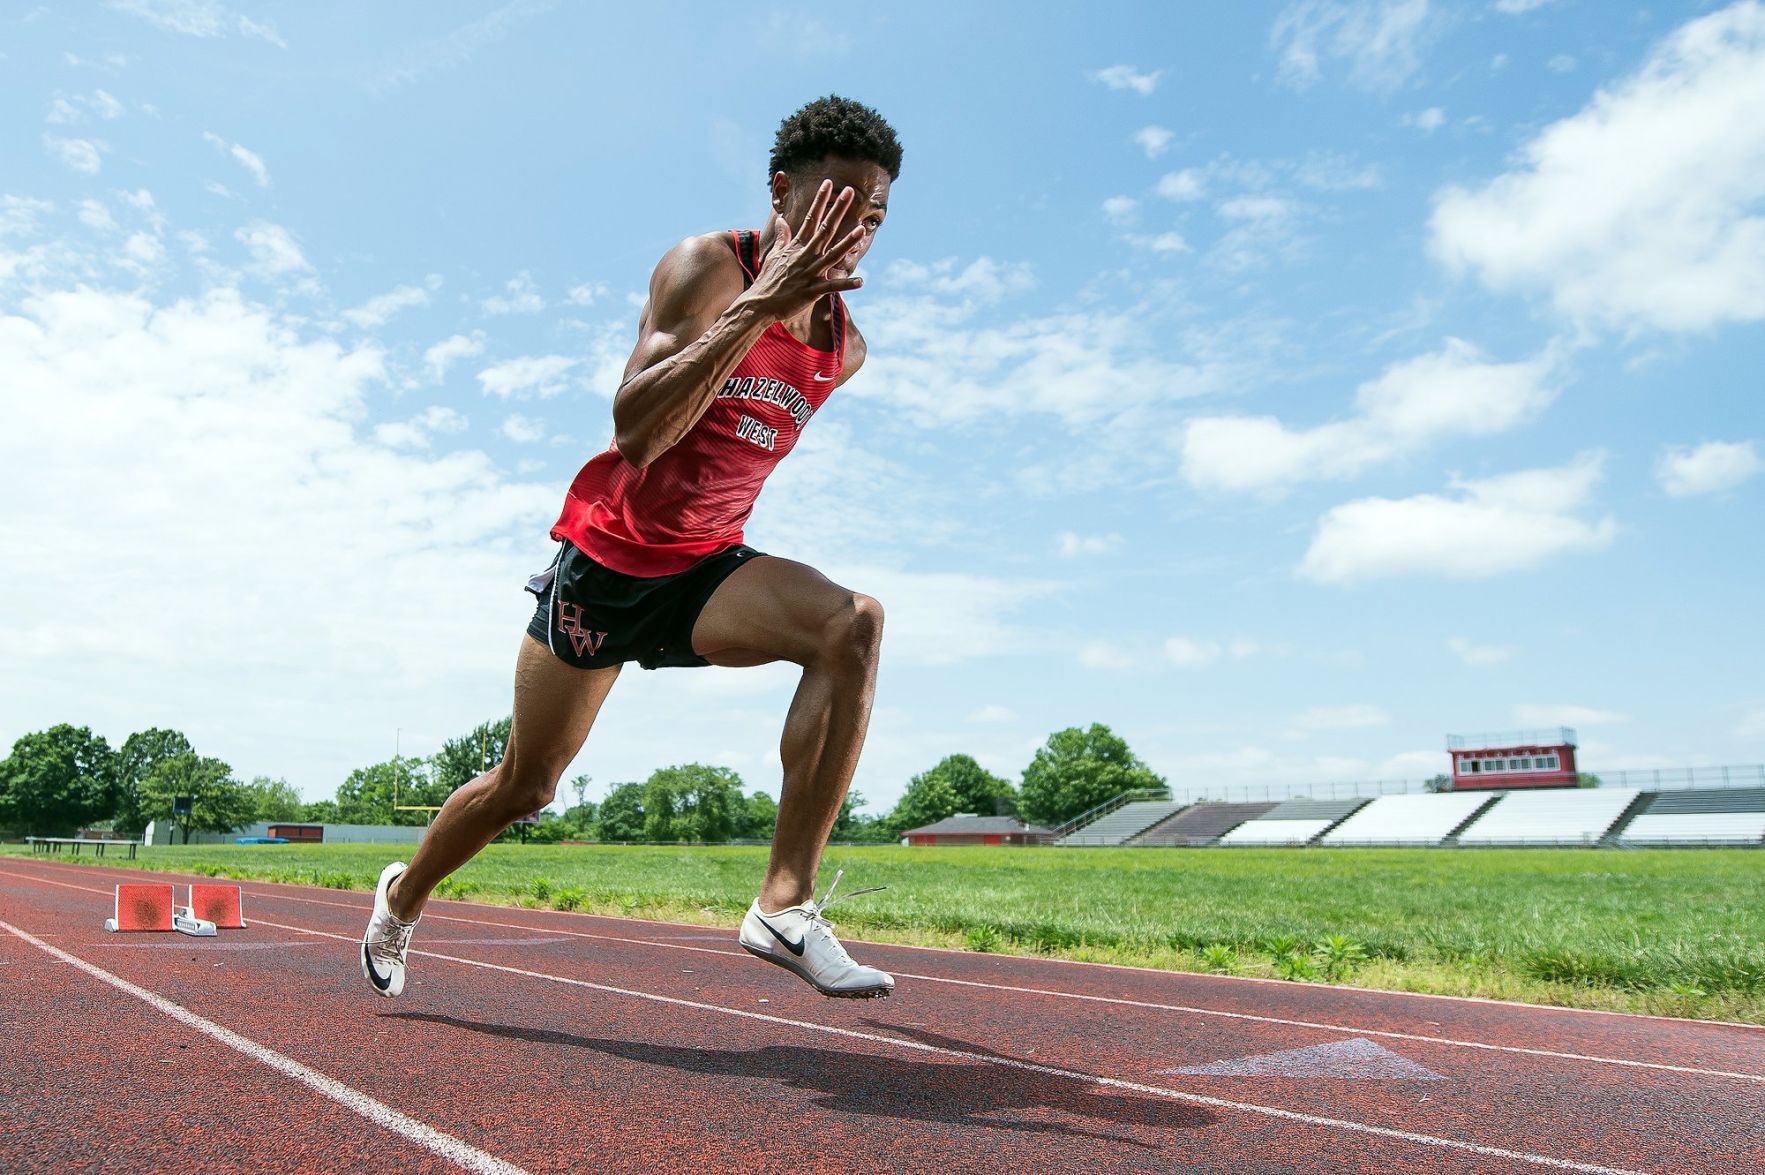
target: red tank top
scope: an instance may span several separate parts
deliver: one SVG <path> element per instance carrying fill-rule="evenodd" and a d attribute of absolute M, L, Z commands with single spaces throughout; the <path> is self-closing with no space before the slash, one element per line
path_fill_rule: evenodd
<path fill-rule="evenodd" d="M 820 351 L 796 340 L 779 321 L 771 324 L 724 381 L 708 409 L 680 441 L 641 470 L 625 461 L 614 444 L 587 462 L 572 483 L 551 537 L 567 540 L 606 567 L 626 575 L 648 577 L 675 574 L 743 540 L 743 528 L 766 477 L 795 444 L 803 427 L 831 393 L 843 367 L 846 332 L 843 300 L 831 296 L 835 352 Z M 730 230 L 747 285 L 760 270 L 757 232 Z"/>

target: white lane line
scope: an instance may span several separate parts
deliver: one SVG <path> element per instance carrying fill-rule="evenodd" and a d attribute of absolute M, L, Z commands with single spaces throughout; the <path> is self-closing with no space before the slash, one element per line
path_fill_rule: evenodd
<path fill-rule="evenodd" d="M 1254 1103 L 1233 1101 L 1020 1060 L 727 1007 L 412 948 L 409 954 L 647 1001 L 845 1037 L 908 1050 L 923 1052 L 1141 1093 L 1173 1101 L 1251 1113 L 1294 1122 L 1380 1136 L 1433 1147 L 1519 1161 L 1543 1167 L 1602 1175 L 1641 1175 L 1645 1173 L 1581 1163 L 1363 1123 L 1302 1113 Z M 254 916 L 254 922 L 276 928 L 354 943 L 355 937 L 270 921 Z"/>
<path fill-rule="evenodd" d="M 132 983 L 45 942 L 0 919 L 0 927 L 54 957 L 127 994 L 137 998 L 178 1021 L 290 1077 L 380 1126 L 391 1130 L 468 1171 L 493 1175 L 528 1175 L 523 1169 L 474 1147 L 464 1141 L 399 1112 L 372 1097 L 190 1011 Z"/>
<path fill-rule="evenodd" d="M 1612 1066 L 1765 1083 L 1765 1074 L 1721 1070 L 1500 1044 L 1174 1004 L 1002 984 L 899 971 L 891 972 L 897 976 L 947 985 L 1042 996 L 1176 1013 L 1313 1029 L 1355 1036 L 1374 1036 L 1419 1043 Z M 543 933 L 737 958 L 746 957 L 739 951 L 549 927 Z M 425 913 L 424 918 L 502 929 L 537 931 L 537 927 L 494 920 Z M 267 893 L 263 896 L 366 912 L 363 907 L 345 903 Z"/>
<path fill-rule="evenodd" d="M 895 975 L 927 982 L 1184 1014 L 1319 1030 L 1354 1036 L 1372 1036 L 1443 1046 L 1654 1071 L 1765 1083 L 1765 1074 L 1722 1070 L 1588 1054 L 1541 1049 L 1288 1018 L 1210 1008 L 1011 985 L 896 971 Z M 561 935 L 577 938 L 741 958 L 742 952 L 646 939 L 434 913 L 425 913 L 425 919 L 463 923 L 468 925 Z M 264 898 L 366 912 L 368 908 L 357 904 L 255 890 L 247 891 Z M 44 880 L 46 884 L 101 893 L 105 891 L 13 874 L 31 880 Z M 1708 1022 L 1685 1021 L 1702 1026 Z"/>

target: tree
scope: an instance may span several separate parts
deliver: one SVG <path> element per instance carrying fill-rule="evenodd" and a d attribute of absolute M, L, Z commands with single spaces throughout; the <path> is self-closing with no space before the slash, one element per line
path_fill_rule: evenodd
<path fill-rule="evenodd" d="M 1425 781 L 1424 786 L 1429 793 L 1444 793 L 1452 790 L 1452 778 L 1445 774 L 1438 774 Z"/>
<path fill-rule="evenodd" d="M 8 758 L 0 763 L 0 825 L 37 835 L 67 836 L 86 824 L 112 816 L 117 802 L 117 757 L 106 741 L 86 728 L 61 723 L 45 731 L 26 735 L 16 741 Z"/>
<path fill-rule="evenodd" d="M 1074 727 L 1053 733 L 1024 771 L 1019 808 L 1025 819 L 1038 823 L 1059 824 L 1129 790 L 1163 788 L 1166 783 L 1133 754 L 1125 742 L 1103 724 L 1093 724 L 1087 731 Z"/>
<path fill-rule="evenodd" d="M 299 815 L 300 822 L 321 824 L 334 823 L 344 823 L 341 817 L 340 810 L 335 800 L 321 800 L 304 803 Z"/>
<path fill-rule="evenodd" d="M 427 825 L 432 814 L 424 811 L 397 811 L 394 807 L 440 806 L 449 792 L 440 782 L 431 779 L 422 760 L 396 757 L 391 760 L 353 771 L 339 787 L 336 796 L 338 820 L 345 823 L 409 825 Z"/>
<path fill-rule="evenodd" d="M 722 842 L 730 839 L 735 831 L 743 802 L 740 776 L 731 769 L 700 764 L 688 764 L 658 769 L 645 784 L 643 798 L 645 839 L 657 842 L 682 841 Z"/>
<path fill-rule="evenodd" d="M 1007 780 L 989 773 L 967 754 L 952 754 L 927 771 L 913 777 L 889 821 L 896 833 L 931 824 L 957 813 L 984 815 L 1016 814 L 1018 792 Z"/>
<path fill-rule="evenodd" d="M 304 805 L 295 789 L 284 780 L 274 780 L 260 775 L 244 786 L 253 801 L 253 819 L 265 823 L 299 821 Z"/>
<path fill-rule="evenodd" d="M 634 782 L 616 784 L 601 803 L 599 813 L 599 840 L 611 842 L 633 842 L 643 840 L 645 822 L 644 801 L 645 785 Z"/>
<path fill-rule="evenodd" d="M 160 763 L 175 756 L 194 753 L 194 747 L 181 732 L 156 727 L 130 735 L 121 748 L 118 767 L 118 798 L 114 826 L 117 831 L 132 836 L 140 835 L 154 815 L 148 812 L 146 799 L 142 790 L 147 778 Z"/>
<path fill-rule="evenodd" d="M 251 822 L 255 814 L 255 797 L 249 789 L 233 777 L 231 767 L 219 759 L 184 752 L 159 761 L 144 782 L 141 790 L 149 811 L 155 818 L 172 816 L 174 798 L 190 797 L 192 807 L 188 816 L 174 819 L 183 826 L 185 844 L 191 831 L 231 832 Z"/>
<path fill-rule="evenodd" d="M 946 775 L 933 770 L 913 777 L 890 817 L 891 824 L 899 833 L 933 824 L 963 810 L 961 799 Z"/>
<path fill-rule="evenodd" d="M 766 792 L 756 790 L 749 794 L 743 807 L 736 834 L 740 839 L 769 840 L 775 835 L 778 810 L 778 802 Z"/>
<path fill-rule="evenodd" d="M 1597 788 L 1601 786 L 1601 779 L 1597 774 L 1582 772 L 1576 774 L 1576 787 L 1583 789 Z"/>
<path fill-rule="evenodd" d="M 443 799 L 454 790 L 497 765 L 505 755 L 512 728 L 512 718 L 506 718 L 481 724 L 465 735 L 446 741 L 430 759 L 433 779 Z M 442 799 L 411 802 L 440 803 Z"/>

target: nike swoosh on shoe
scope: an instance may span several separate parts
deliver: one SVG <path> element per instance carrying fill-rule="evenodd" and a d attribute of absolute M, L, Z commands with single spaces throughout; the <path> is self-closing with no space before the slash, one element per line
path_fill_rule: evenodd
<path fill-rule="evenodd" d="M 383 979 L 374 965 L 366 944 L 362 947 L 364 968 L 370 980 L 378 990 L 383 992 L 389 989 L 393 978 L 389 975 Z"/>
<path fill-rule="evenodd" d="M 762 917 L 755 916 L 768 931 L 795 956 L 803 957 L 805 947 L 804 942 L 793 943 Z"/>

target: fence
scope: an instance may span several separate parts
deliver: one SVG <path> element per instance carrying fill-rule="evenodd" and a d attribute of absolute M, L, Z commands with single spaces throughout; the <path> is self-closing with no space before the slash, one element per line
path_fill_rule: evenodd
<path fill-rule="evenodd" d="M 1376 780 L 1234 785 L 1174 785 L 1170 789 L 1172 799 L 1181 803 L 1279 801 L 1293 798 L 1340 799 L 1423 793 L 1429 791 L 1429 780 Z M 1765 765 L 1594 771 L 1603 787 L 1621 787 L 1652 791 L 1765 787 Z"/>

